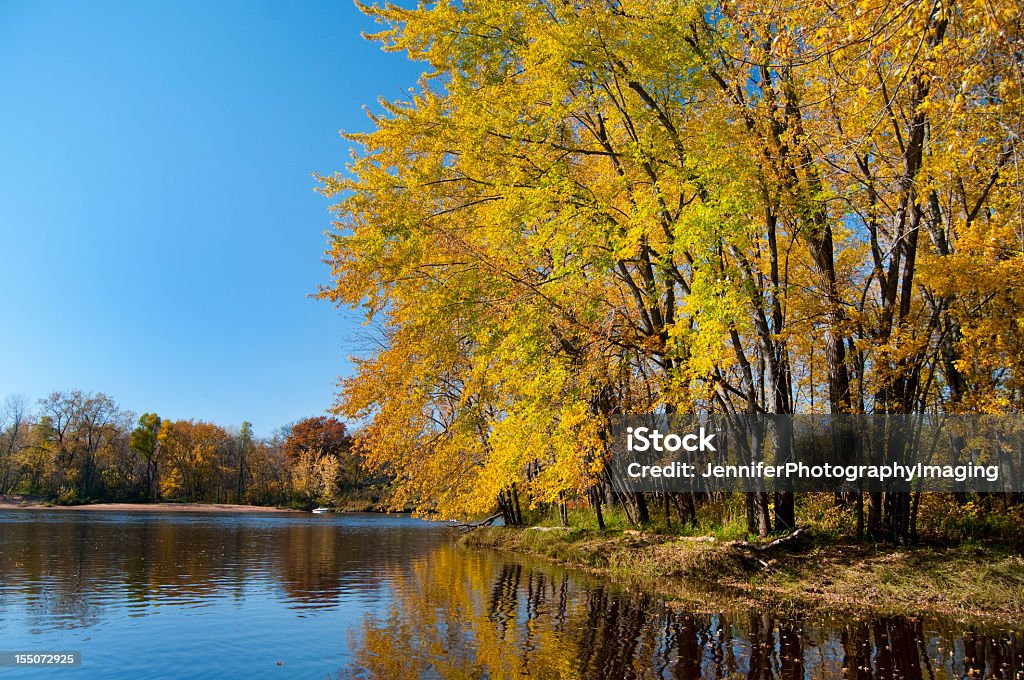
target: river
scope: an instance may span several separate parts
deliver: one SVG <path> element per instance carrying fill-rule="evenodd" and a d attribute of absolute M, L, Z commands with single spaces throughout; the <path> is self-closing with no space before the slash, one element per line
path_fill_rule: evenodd
<path fill-rule="evenodd" d="M 132 512 L 0 511 L 0 651 L 80 651 L 80 667 L 57 669 L 0 668 L 0 678 L 383 678 L 789 678 L 1024 678 L 1024 626 L 992 627 L 930 618 L 855 618 L 825 614 L 774 617 L 762 612 L 693 612 L 670 606 L 650 594 L 622 589 L 587 575 L 528 559 L 458 548 L 446 528 L 404 516 L 277 513 L 236 515 Z"/>

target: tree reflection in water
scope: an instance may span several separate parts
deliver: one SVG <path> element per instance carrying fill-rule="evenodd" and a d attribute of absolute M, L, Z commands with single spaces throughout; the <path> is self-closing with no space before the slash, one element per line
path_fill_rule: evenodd
<path fill-rule="evenodd" d="M 329 610 L 345 606 L 352 594 L 383 589 L 381 576 L 438 543 L 437 538 L 417 526 L 347 526 L 343 532 L 334 524 L 307 524 L 290 516 L 169 516 L 119 515 L 115 513 L 16 515 L 17 520 L 0 523 L 0 593 L 6 588 L 24 600 L 27 612 L 38 615 L 40 627 L 85 628 L 102 619 L 106 609 L 127 606 L 142 616 L 157 606 L 180 605 L 203 607 L 226 597 L 242 599 L 255 583 L 280 592 L 282 600 L 293 610 Z M 382 525 L 388 520 L 373 520 Z"/>
<path fill-rule="evenodd" d="M 669 608 L 648 594 L 613 588 L 603 581 L 541 563 L 456 548 L 445 532 L 405 518 L 353 517 L 314 519 L 309 516 L 232 517 L 56 513 L 20 514 L 16 511 L 0 521 L 0 638 L 37 633 L 52 640 L 87 642 L 113 628 L 118 635 L 91 650 L 147 648 L 171 664 L 192 656 L 189 644 L 165 645 L 152 639 L 163 617 L 176 622 L 175 639 L 186 634 L 258 653 L 271 649 L 305 677 L 323 677 L 322 671 L 352 662 L 336 674 L 390 680 L 408 678 L 852 678 L 1024 678 L 1024 625 L 1003 631 L 931 619 L 880 618 L 852 620 L 825 615 L 779 618 L 760 613 L 708 614 Z M 240 675 L 238 662 L 226 657 L 218 675 L 210 665 L 204 678 Z M 144 677 L 151 668 L 142 664 L 118 677 Z M 195 677 L 184 662 L 178 677 Z"/>
<path fill-rule="evenodd" d="M 599 582 L 549 566 L 513 561 L 504 556 L 466 551 L 446 546 L 436 549 L 430 559 L 391 576 L 405 583 L 395 589 L 395 599 L 386 618 L 367 617 L 361 635 L 353 637 L 355 663 L 338 675 L 395 680 L 418 678 L 718 678 L 779 679 L 823 678 L 951 678 L 972 677 L 1024 678 L 1024 637 L 1021 630 L 983 629 L 930 619 L 874 618 L 856 620 L 826 615 L 780 618 L 764 613 L 708 614 L 676 610 L 645 593 L 613 589 Z"/>

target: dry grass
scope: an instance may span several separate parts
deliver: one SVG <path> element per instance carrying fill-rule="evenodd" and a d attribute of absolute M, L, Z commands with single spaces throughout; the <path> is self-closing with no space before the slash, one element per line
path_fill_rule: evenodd
<path fill-rule="evenodd" d="M 601 532 L 577 529 L 545 531 L 482 527 L 463 538 L 465 545 L 541 556 L 568 565 L 607 575 L 622 582 L 654 590 L 672 598 L 703 609 L 732 610 L 756 605 L 780 611 L 819 609 L 886 614 L 934 613 L 959 618 L 1010 622 L 1024 620 L 1024 557 L 1014 550 L 971 546 L 952 548 L 927 547 L 899 548 L 847 542 L 806 541 L 792 550 L 762 554 L 719 540 L 707 542 L 678 537 L 634 532 Z"/>

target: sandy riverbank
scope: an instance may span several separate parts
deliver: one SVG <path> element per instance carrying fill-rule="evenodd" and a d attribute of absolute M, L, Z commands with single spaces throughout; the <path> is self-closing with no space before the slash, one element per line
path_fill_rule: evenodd
<path fill-rule="evenodd" d="M 0 510 L 18 509 L 31 510 L 92 511 L 147 512 L 185 512 L 208 513 L 267 513 L 298 512 L 302 511 L 270 507 L 228 504 L 172 503 L 102 503 L 66 506 L 49 505 L 44 497 L 0 495 Z"/>

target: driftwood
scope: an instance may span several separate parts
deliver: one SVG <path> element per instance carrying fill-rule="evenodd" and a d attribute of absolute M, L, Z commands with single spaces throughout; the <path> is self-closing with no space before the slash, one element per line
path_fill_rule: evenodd
<path fill-rule="evenodd" d="M 739 548 L 756 551 L 761 553 L 770 551 L 798 540 L 804 535 L 804 529 L 801 527 L 786 536 L 782 537 L 763 545 L 752 543 L 745 541 L 733 541 L 727 544 L 731 547 Z"/>
<path fill-rule="evenodd" d="M 498 518 L 502 517 L 502 513 L 499 512 L 476 523 L 472 523 L 456 524 L 452 527 L 467 532 L 482 526 L 489 526 Z"/>

